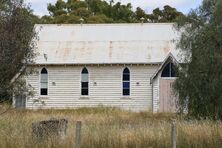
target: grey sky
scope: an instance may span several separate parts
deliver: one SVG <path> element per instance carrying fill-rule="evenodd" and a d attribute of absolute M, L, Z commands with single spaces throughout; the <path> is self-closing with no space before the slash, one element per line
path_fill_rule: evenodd
<path fill-rule="evenodd" d="M 187 13 L 188 13 L 190 9 L 198 7 L 201 4 L 202 0 L 113 0 L 116 2 L 120 1 L 121 2 L 125 4 L 130 2 L 133 5 L 134 9 L 139 6 L 145 10 L 149 13 L 150 12 L 154 9 L 158 7 L 161 8 L 165 5 L 169 5 L 176 8 L 180 11 L 186 14 Z M 48 14 L 47 8 L 47 4 L 49 3 L 53 3 L 53 4 L 57 1 L 55 0 L 24 0 L 27 1 L 25 2 L 30 4 L 32 9 L 33 9 L 35 14 L 42 16 L 43 15 Z"/>

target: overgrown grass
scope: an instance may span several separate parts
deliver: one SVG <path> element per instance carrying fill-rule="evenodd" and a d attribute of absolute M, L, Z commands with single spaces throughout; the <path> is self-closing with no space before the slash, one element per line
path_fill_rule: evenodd
<path fill-rule="evenodd" d="M 74 147 L 75 143 L 74 141 L 75 137 L 75 125 L 76 121 L 81 120 L 83 125 L 82 128 L 82 147 L 85 148 L 166 148 L 171 147 L 170 132 L 171 125 L 170 125 L 172 117 L 173 118 L 177 119 L 178 143 L 178 147 L 184 148 L 191 147 L 198 148 L 196 147 L 205 148 L 221 148 L 222 144 L 222 123 L 219 121 L 213 121 L 207 120 L 201 121 L 191 120 L 187 120 L 183 117 L 171 114 L 155 114 L 143 112 L 144 113 L 135 113 L 123 111 L 115 108 L 106 108 L 100 107 L 96 108 L 84 108 L 73 110 L 40 110 L 36 111 L 30 110 L 11 110 L 0 116 L 0 148 L 37 148 L 44 147 L 49 148 Z M 40 143 L 32 138 L 32 122 L 34 122 L 49 119 L 52 118 L 65 118 L 69 120 L 67 137 L 63 140 L 52 139 L 44 143 Z M 0 107 L 0 110 L 3 111 L 5 107 Z"/>

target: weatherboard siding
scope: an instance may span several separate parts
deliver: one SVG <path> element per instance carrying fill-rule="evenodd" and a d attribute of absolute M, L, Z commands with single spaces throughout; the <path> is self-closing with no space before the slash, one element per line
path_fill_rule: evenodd
<path fill-rule="evenodd" d="M 155 113 L 159 111 L 159 103 L 160 105 L 159 98 L 159 75 L 154 79 L 153 84 L 153 112 Z"/>
<path fill-rule="evenodd" d="M 80 93 L 81 87 L 80 83 L 81 77 L 81 72 L 84 67 L 82 66 L 46 66 L 48 73 L 48 96 L 43 97 L 39 95 L 40 85 L 39 79 L 40 72 L 43 67 L 39 67 L 35 68 L 35 73 L 31 75 L 27 78 L 27 82 L 33 87 L 34 91 L 34 97 L 27 99 L 26 107 L 31 109 L 40 108 L 70 108 L 87 107 L 108 106 L 119 107 L 122 109 L 136 111 L 152 111 L 153 104 L 152 97 L 152 86 L 150 83 L 150 79 L 158 67 L 149 65 L 127 66 L 130 70 L 131 86 L 130 96 L 126 97 L 122 96 L 122 73 L 125 66 L 118 66 L 105 65 L 101 66 L 86 66 L 89 72 L 89 97 L 82 97 Z M 52 85 L 54 81 L 55 85 Z"/>

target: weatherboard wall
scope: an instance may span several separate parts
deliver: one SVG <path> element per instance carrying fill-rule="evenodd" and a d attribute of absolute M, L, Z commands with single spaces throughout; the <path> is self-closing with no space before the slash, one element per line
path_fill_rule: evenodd
<path fill-rule="evenodd" d="M 48 73 L 48 96 L 39 96 L 40 86 L 40 72 L 43 67 L 40 66 L 35 68 L 35 72 L 31 75 L 27 77 L 27 83 L 33 87 L 34 96 L 30 98 L 27 98 L 26 107 L 30 109 L 45 108 L 69 108 L 88 107 L 107 106 L 118 107 L 125 110 L 140 111 L 152 111 L 153 103 L 152 99 L 153 95 L 152 84 L 150 84 L 150 79 L 154 73 L 158 68 L 158 66 L 152 65 L 142 65 L 118 66 L 105 65 L 101 66 L 86 66 L 89 72 L 89 96 L 81 96 L 81 86 L 80 84 L 81 72 L 84 66 L 46 66 Z M 122 96 L 122 72 L 125 67 L 128 67 L 130 71 L 131 85 L 130 84 L 131 90 L 130 96 L 126 97 Z M 157 87 L 155 84 L 154 89 L 154 94 L 156 94 Z"/>

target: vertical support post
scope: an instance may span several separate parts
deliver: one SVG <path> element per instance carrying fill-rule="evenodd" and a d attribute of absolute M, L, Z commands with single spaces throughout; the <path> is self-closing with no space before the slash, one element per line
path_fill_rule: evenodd
<path fill-rule="evenodd" d="M 82 125 L 81 121 L 77 121 L 76 126 L 76 131 L 75 144 L 75 148 L 80 148 L 81 146 L 81 125 Z"/>
<path fill-rule="evenodd" d="M 176 139 L 177 141 L 176 137 L 177 138 L 176 123 L 176 120 L 174 120 L 176 119 L 172 120 L 171 129 L 171 140 L 172 148 L 176 148 L 177 146 Z"/>

